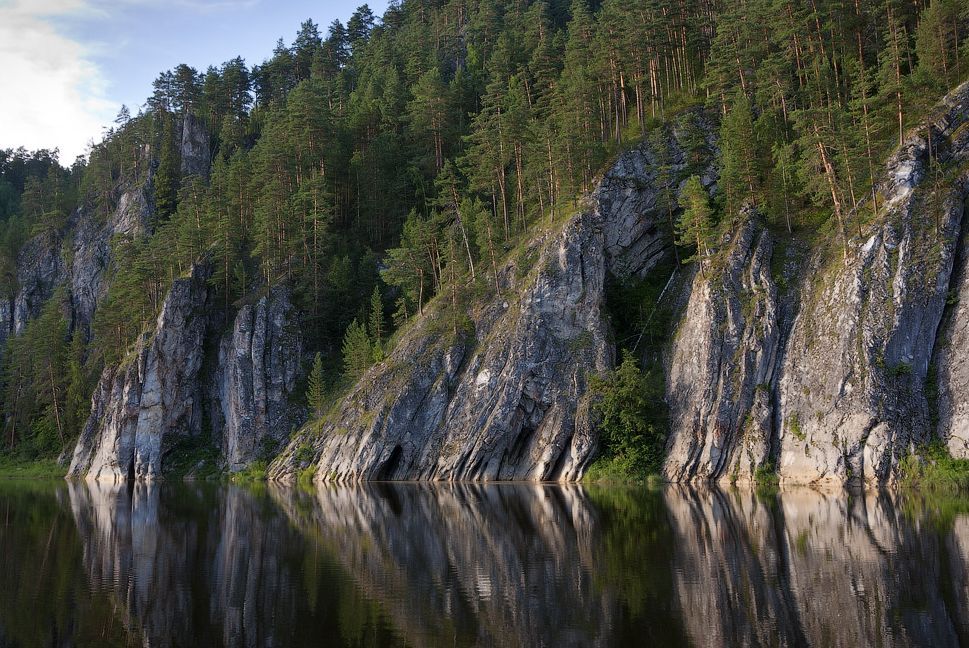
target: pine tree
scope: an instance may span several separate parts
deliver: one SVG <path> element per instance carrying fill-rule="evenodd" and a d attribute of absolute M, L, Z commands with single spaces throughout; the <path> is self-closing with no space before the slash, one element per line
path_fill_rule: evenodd
<path fill-rule="evenodd" d="M 383 341 L 385 334 L 385 320 L 383 302 L 379 286 L 375 285 L 371 296 L 370 305 L 370 310 L 368 324 L 368 332 L 371 340 L 374 362 L 380 362 L 383 358 Z"/>
<path fill-rule="evenodd" d="M 682 247 L 695 247 L 695 254 L 683 259 L 683 264 L 699 260 L 701 275 L 705 275 L 704 267 L 715 232 L 715 228 L 713 220 L 713 211 L 709 204 L 709 197 L 698 176 L 691 176 L 686 182 L 679 196 L 679 204 L 683 211 L 678 220 L 676 232 L 676 243 Z"/>
<path fill-rule="evenodd" d="M 171 114 L 163 114 L 164 126 L 162 133 L 158 167 L 153 180 L 155 205 L 158 217 L 161 221 L 168 218 L 175 214 L 178 203 L 178 196 L 180 181 L 180 164 L 178 146 L 175 133 L 174 118 Z"/>
<path fill-rule="evenodd" d="M 347 329 L 343 340 L 342 351 L 344 366 L 344 375 L 353 379 L 360 377 L 373 363 L 374 354 L 370 339 L 367 333 L 366 327 L 354 319 Z"/>
<path fill-rule="evenodd" d="M 726 197 L 726 210 L 731 216 L 737 213 L 746 198 L 755 198 L 759 187 L 758 160 L 754 123 L 749 101 L 743 93 L 740 92 L 722 121 L 720 132 L 721 162 L 720 185 Z"/>
<path fill-rule="evenodd" d="M 67 357 L 67 384 L 65 400 L 65 428 L 70 436 L 79 435 L 90 411 L 90 390 L 84 366 L 85 342 L 83 332 L 77 328 L 72 335 Z"/>
<path fill-rule="evenodd" d="M 325 412 L 326 398 L 326 389 L 323 362 L 320 352 L 315 354 L 311 371 L 308 377 L 308 382 L 306 394 L 306 400 L 312 414 L 315 418 L 319 418 L 323 416 Z"/>

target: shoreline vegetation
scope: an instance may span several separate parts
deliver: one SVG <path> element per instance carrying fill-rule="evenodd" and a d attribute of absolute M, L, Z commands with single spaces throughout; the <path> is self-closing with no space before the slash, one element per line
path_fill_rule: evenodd
<path fill-rule="evenodd" d="M 918 456 L 912 455 L 903 459 L 900 479 L 890 486 L 877 488 L 844 486 L 843 490 L 869 492 L 887 490 L 906 496 L 940 497 L 966 504 L 958 508 L 969 512 L 969 460 L 954 459 L 941 444 L 931 444 Z M 665 480 L 657 470 L 637 470 L 630 467 L 626 459 L 613 455 L 600 457 L 593 462 L 584 476 L 577 484 L 586 487 L 619 486 L 645 486 L 653 489 L 676 484 Z M 0 481 L 36 481 L 61 480 L 65 478 L 67 470 L 52 459 L 23 459 L 0 457 Z M 252 486 L 267 482 L 266 463 L 259 462 L 246 470 L 235 473 L 221 472 L 213 470 L 197 474 L 185 473 L 168 475 L 162 481 L 213 482 L 244 486 Z M 727 489 L 750 489 L 766 494 L 792 489 L 818 487 L 812 484 L 780 484 L 774 472 L 764 472 L 752 483 L 709 484 L 709 486 Z M 296 484 L 301 489 L 313 488 L 312 473 L 301 474 Z"/>

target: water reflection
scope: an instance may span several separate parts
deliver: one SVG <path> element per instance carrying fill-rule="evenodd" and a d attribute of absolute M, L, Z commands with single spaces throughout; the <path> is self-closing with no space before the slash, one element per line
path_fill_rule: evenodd
<path fill-rule="evenodd" d="M 671 488 L 664 491 L 519 485 L 416 485 L 323 486 L 311 492 L 272 488 L 259 490 L 179 484 L 126 487 L 91 484 L 49 486 L 0 484 L 0 646 L 104 645 L 307 645 L 524 646 L 695 645 L 954 646 L 969 642 L 969 522 L 965 501 L 928 501 L 796 491 L 766 498 L 750 493 Z"/>

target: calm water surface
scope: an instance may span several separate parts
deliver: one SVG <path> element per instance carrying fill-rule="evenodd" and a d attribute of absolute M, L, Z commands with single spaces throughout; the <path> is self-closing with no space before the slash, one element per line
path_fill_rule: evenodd
<path fill-rule="evenodd" d="M 174 484 L 128 487 L 0 482 L 0 646 L 142 645 L 147 646 L 536 646 L 815 645 L 820 646 L 969 645 L 969 508 L 961 501 L 904 501 L 885 496 L 827 496 L 804 490 L 767 497 L 737 492 L 507 485 L 470 486 L 374 485 L 359 487 L 321 487 L 318 491 Z"/>

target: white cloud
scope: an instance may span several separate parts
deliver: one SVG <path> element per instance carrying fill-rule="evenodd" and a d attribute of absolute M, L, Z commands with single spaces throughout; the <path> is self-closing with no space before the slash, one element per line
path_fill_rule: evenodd
<path fill-rule="evenodd" d="M 99 141 L 120 107 L 120 102 L 111 100 L 108 95 L 108 81 L 95 60 L 104 58 L 107 47 L 115 51 L 119 49 L 118 40 L 108 46 L 103 43 L 83 42 L 72 38 L 57 29 L 57 24 L 75 18 L 110 22 L 115 12 L 125 7 L 176 7 L 195 13 L 234 11 L 254 6 L 262 0 L 0 0 L 0 68 L 3 72 L 3 80 L 0 84 L 0 147 L 59 148 L 61 163 L 70 164 L 76 156 L 85 153 L 91 141 Z"/>
<path fill-rule="evenodd" d="M 23 146 L 30 148 L 60 148 L 62 163 L 70 164 L 76 156 L 85 152 L 89 141 L 101 139 L 103 126 L 110 124 L 119 106 L 106 97 L 107 83 L 86 46 L 58 32 L 50 19 L 67 17 L 87 12 L 89 7 L 85 0 L 15 0 L 6 3 L 0 0 L 0 67 L 4 72 L 0 95 L 0 148 Z"/>

